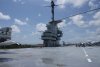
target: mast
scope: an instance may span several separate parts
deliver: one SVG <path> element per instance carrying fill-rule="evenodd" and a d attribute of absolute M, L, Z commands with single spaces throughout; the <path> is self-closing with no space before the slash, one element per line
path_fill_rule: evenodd
<path fill-rule="evenodd" d="M 54 14 L 55 4 L 53 0 L 51 2 L 51 9 L 52 17 L 52 21 L 54 21 Z"/>

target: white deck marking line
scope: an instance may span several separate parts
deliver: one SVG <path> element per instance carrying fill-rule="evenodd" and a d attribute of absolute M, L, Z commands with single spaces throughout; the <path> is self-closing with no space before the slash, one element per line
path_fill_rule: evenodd
<path fill-rule="evenodd" d="M 88 57 L 88 55 L 85 56 Z"/>
<path fill-rule="evenodd" d="M 92 61 L 89 57 L 87 60 L 88 62 L 92 62 Z"/>
<path fill-rule="evenodd" d="M 92 61 L 89 57 L 89 56 L 84 48 L 83 47 L 83 51 L 86 57 L 88 62 L 92 62 Z"/>
<path fill-rule="evenodd" d="M 88 57 L 88 55 L 85 49 L 83 47 L 83 50 L 85 54 L 86 57 Z"/>

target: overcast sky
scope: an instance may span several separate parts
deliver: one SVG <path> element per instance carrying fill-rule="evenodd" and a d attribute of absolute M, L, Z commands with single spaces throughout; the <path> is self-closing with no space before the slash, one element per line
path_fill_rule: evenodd
<path fill-rule="evenodd" d="M 49 7 L 45 7 L 46 5 L 50 5 L 50 0 L 0 0 L 0 27 L 12 27 L 12 40 L 17 42 L 24 43 L 28 43 L 32 44 L 32 43 L 36 44 L 38 43 L 42 43 L 41 37 L 42 31 L 45 31 L 46 29 L 46 25 L 51 19 L 51 14 L 50 9 Z M 63 36 L 61 41 L 70 42 L 79 42 L 96 41 L 100 41 L 100 10 L 92 12 L 91 12 L 87 14 L 82 15 L 78 15 L 70 18 L 68 19 L 63 19 L 63 22 L 58 25 L 59 27 L 63 32 Z M 68 16 L 82 12 L 92 9 L 100 7 L 100 0 L 55 0 L 56 5 L 57 4 L 61 4 L 60 6 L 56 7 L 55 12 L 55 19 L 61 19 Z"/>

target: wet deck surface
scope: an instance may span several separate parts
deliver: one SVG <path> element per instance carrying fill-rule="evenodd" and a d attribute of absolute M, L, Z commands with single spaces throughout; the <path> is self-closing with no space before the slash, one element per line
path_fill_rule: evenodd
<path fill-rule="evenodd" d="M 100 67 L 100 47 L 84 47 L 86 48 L 80 47 L 55 47 L 51 48 L 33 48 L 17 49 L 11 49 L 1 50 L 0 48 L 0 67 Z"/>

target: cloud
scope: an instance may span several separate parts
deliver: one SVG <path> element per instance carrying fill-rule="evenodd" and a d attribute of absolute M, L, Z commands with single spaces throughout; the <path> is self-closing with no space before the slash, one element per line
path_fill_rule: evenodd
<path fill-rule="evenodd" d="M 25 2 L 21 2 L 22 5 L 26 3 Z"/>
<path fill-rule="evenodd" d="M 97 11 L 93 17 L 93 21 L 92 19 L 89 23 L 90 26 L 100 26 L 100 10 L 98 13 Z"/>
<path fill-rule="evenodd" d="M 27 37 L 27 35 L 23 35 L 23 39 L 26 39 Z"/>
<path fill-rule="evenodd" d="M 33 37 L 35 35 L 40 35 L 40 32 L 44 32 L 46 29 L 47 31 L 46 24 L 42 23 L 38 23 L 37 25 L 36 23 L 36 30 L 33 32 L 32 33 Z"/>
<path fill-rule="evenodd" d="M 21 2 L 23 0 L 13 0 L 13 2 Z"/>
<path fill-rule="evenodd" d="M 97 28 L 96 31 L 96 35 L 100 35 L 100 28 Z"/>
<path fill-rule="evenodd" d="M 86 31 L 86 34 L 90 36 L 94 36 L 96 32 L 92 31 L 91 32 L 88 28 Z"/>
<path fill-rule="evenodd" d="M 62 8 L 65 8 L 66 0 L 57 0 L 56 4 L 57 3 L 58 4 L 62 4 L 58 7 Z"/>
<path fill-rule="evenodd" d="M 100 27 L 98 28 L 97 28 L 93 31 L 94 30 L 90 31 L 91 30 L 86 30 L 86 33 L 91 37 L 93 37 L 94 35 L 95 38 L 99 36 L 100 36 Z"/>
<path fill-rule="evenodd" d="M 74 6 L 75 7 L 80 7 L 85 4 L 88 0 L 74 0 L 76 1 L 70 0 L 57 0 L 56 4 L 57 2 L 57 4 L 61 4 L 63 5 L 59 7 L 63 8 L 61 7 L 63 6 L 64 8 L 66 4 L 70 4 Z"/>
<path fill-rule="evenodd" d="M 40 17 L 41 15 L 39 12 L 38 16 Z"/>
<path fill-rule="evenodd" d="M 36 30 L 39 31 L 44 31 L 48 28 L 46 28 L 46 24 L 42 23 L 38 23 L 36 26 Z"/>
<path fill-rule="evenodd" d="M 23 21 L 22 21 L 18 19 L 14 19 L 15 23 L 15 24 L 22 25 L 26 25 L 28 23 Z M 27 18 L 26 20 L 28 20 Z"/>
<path fill-rule="evenodd" d="M 18 26 L 16 25 L 12 25 L 11 27 L 13 32 L 18 33 L 20 33 L 21 32 Z"/>
<path fill-rule="evenodd" d="M 62 28 L 66 26 L 66 20 L 63 20 L 62 22 L 58 24 L 58 28 Z"/>
<path fill-rule="evenodd" d="M 29 18 L 27 16 L 25 20 L 28 21 L 29 21 Z"/>
<path fill-rule="evenodd" d="M 93 17 L 95 19 L 100 19 L 100 11 L 96 13 L 95 14 Z"/>
<path fill-rule="evenodd" d="M 4 15 L 1 11 L 0 14 L 0 20 L 10 20 L 12 18 L 8 15 Z"/>
<path fill-rule="evenodd" d="M 94 9 L 98 7 L 98 4 L 95 2 L 98 0 L 90 0 L 88 4 L 91 9 Z"/>
<path fill-rule="evenodd" d="M 77 25 L 79 27 L 87 27 L 87 25 L 86 25 L 84 20 L 83 19 L 83 15 L 76 15 L 76 16 L 69 18 L 72 20 L 73 24 Z"/>
<path fill-rule="evenodd" d="M 41 33 L 37 32 L 32 32 L 32 34 L 33 36 Z"/>
<path fill-rule="evenodd" d="M 49 2 L 52 0 L 43 0 Z"/>
<path fill-rule="evenodd" d="M 17 0 L 13 0 L 13 2 L 17 2 Z"/>
<path fill-rule="evenodd" d="M 100 26 L 100 19 L 96 19 L 98 20 L 93 20 L 89 22 L 89 25 L 92 26 Z"/>
<path fill-rule="evenodd" d="M 90 0 L 74 0 L 76 1 L 70 0 L 57 0 L 56 3 L 57 4 L 62 4 L 58 7 L 63 8 L 65 8 L 66 4 L 73 5 L 73 7 L 80 7 L 84 5 L 85 3 L 89 1 Z M 45 0 L 43 1 L 49 2 L 52 0 Z"/>
<path fill-rule="evenodd" d="M 23 5 L 24 3 L 25 5 L 25 2 L 21 0 L 13 0 L 13 2 L 17 3 L 18 2 Z"/>

